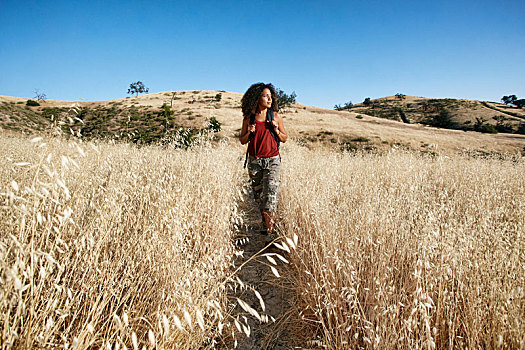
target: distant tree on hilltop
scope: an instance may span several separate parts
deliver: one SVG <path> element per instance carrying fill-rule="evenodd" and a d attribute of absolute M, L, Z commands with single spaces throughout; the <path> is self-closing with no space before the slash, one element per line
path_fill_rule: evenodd
<path fill-rule="evenodd" d="M 503 96 L 501 100 L 504 104 L 508 105 L 509 104 L 516 106 L 517 108 L 521 108 L 525 107 L 525 99 L 518 99 L 516 95 L 509 95 L 507 96 Z"/>
<path fill-rule="evenodd" d="M 512 104 L 517 100 L 517 96 L 515 95 L 510 95 L 506 96 L 503 96 L 501 100 L 504 104 L 509 105 L 507 104 Z"/>
<path fill-rule="evenodd" d="M 130 87 L 128 90 L 128 94 L 136 94 L 137 97 L 139 93 L 145 93 L 149 92 L 149 88 L 145 87 L 143 83 L 140 81 L 136 81 L 138 82 L 132 83 L 131 82 Z"/>
<path fill-rule="evenodd" d="M 296 102 L 296 96 L 295 91 L 288 95 L 283 91 L 277 88 L 276 90 L 277 96 L 277 102 L 279 109 L 283 109 L 283 110 L 288 107 L 292 104 Z"/>
<path fill-rule="evenodd" d="M 337 103 L 334 107 L 335 110 L 341 111 L 346 109 L 347 110 L 351 109 L 353 106 L 353 105 L 352 101 L 347 101 L 349 102 L 344 103 L 344 106 L 342 106 L 338 104 Z"/>
<path fill-rule="evenodd" d="M 35 99 L 37 99 L 38 102 L 44 102 L 47 98 L 46 94 L 42 92 L 39 91 L 39 89 L 34 89 Z"/>
<path fill-rule="evenodd" d="M 513 103 L 516 107 L 521 108 L 525 107 L 525 99 L 518 99 L 517 101 L 516 99 Z"/>
<path fill-rule="evenodd" d="M 364 99 L 363 104 L 365 106 L 370 106 L 372 102 L 371 101 L 370 97 L 368 97 Z"/>
<path fill-rule="evenodd" d="M 406 97 L 407 96 L 401 93 L 397 93 L 395 96 L 400 100 L 404 100 Z"/>

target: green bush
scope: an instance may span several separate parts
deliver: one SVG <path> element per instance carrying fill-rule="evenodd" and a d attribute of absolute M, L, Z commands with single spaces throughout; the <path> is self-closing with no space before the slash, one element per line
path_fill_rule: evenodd
<path fill-rule="evenodd" d="M 159 111 L 158 116 L 166 119 L 170 119 L 174 113 L 170 106 L 165 103 L 164 103 L 161 108 L 160 113 Z"/>
<path fill-rule="evenodd" d="M 27 99 L 26 105 L 29 106 L 41 106 L 39 105 L 41 104 L 36 101 L 29 99 L 28 101 Z"/>
<path fill-rule="evenodd" d="M 215 117 L 211 117 L 209 121 L 208 128 L 211 132 L 217 132 L 221 131 L 221 124 Z"/>
<path fill-rule="evenodd" d="M 515 130 L 514 129 L 510 123 L 506 122 L 504 122 L 508 119 L 504 116 L 502 115 L 498 115 L 493 117 L 494 121 L 495 119 L 497 123 L 495 127 L 495 128 L 498 132 L 507 133 L 511 133 Z"/>
<path fill-rule="evenodd" d="M 341 146 L 341 151 L 353 152 L 357 151 L 358 148 L 354 143 L 350 142 L 344 142 Z"/>
<path fill-rule="evenodd" d="M 441 109 L 440 113 L 436 115 L 430 116 L 428 116 L 426 120 L 422 121 L 422 123 L 436 127 L 443 128 L 451 129 L 455 129 L 458 127 L 457 123 L 452 120 L 452 116 L 450 112 L 446 109 Z"/>
<path fill-rule="evenodd" d="M 191 147 L 197 143 L 199 133 L 196 130 L 188 128 L 188 129 L 181 128 L 172 131 L 166 135 L 162 138 L 161 143 L 165 145 L 169 145 L 178 148 L 187 149 Z"/>
<path fill-rule="evenodd" d="M 358 137 L 351 140 L 354 142 L 369 142 L 370 140 L 369 138 L 363 137 Z"/>
<path fill-rule="evenodd" d="M 495 126 L 488 124 L 483 124 L 479 129 L 478 131 L 484 133 L 489 133 L 494 134 L 498 133 L 498 131 L 495 127 Z"/>
<path fill-rule="evenodd" d="M 484 122 L 485 121 L 481 118 L 477 117 L 476 120 L 476 122 L 474 126 L 474 130 L 483 133 L 490 133 L 494 134 L 498 133 L 498 131 L 495 126 L 492 125 Z"/>
<path fill-rule="evenodd" d="M 219 93 L 215 95 L 215 99 L 217 102 L 221 101 L 222 97 L 222 95 L 223 94 Z"/>

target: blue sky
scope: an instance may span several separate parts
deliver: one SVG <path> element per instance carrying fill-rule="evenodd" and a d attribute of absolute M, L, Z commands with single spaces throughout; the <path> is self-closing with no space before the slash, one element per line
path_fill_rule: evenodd
<path fill-rule="evenodd" d="M 0 0 L 0 95 L 31 97 L 37 88 L 51 99 L 72 100 L 104 100 L 125 97 L 130 83 L 141 79 L 152 92 L 175 90 L 225 90 L 243 93 L 253 82 L 271 82 L 286 92 L 296 91 L 298 102 L 329 108 L 349 101 L 360 102 L 366 97 L 375 98 L 399 93 L 428 97 L 447 97 L 498 101 L 503 95 L 514 94 L 525 99 L 525 0 L 495 1 L 226 1 L 48 1 Z"/>

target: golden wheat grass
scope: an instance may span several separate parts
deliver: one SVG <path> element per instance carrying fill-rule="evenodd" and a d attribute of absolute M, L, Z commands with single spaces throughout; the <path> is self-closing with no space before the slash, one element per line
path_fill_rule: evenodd
<path fill-rule="evenodd" d="M 250 334 L 245 317 L 232 319 L 230 313 L 236 304 L 254 319 L 268 320 L 262 295 L 255 291 L 257 305 L 250 305 L 239 299 L 228 300 L 226 289 L 244 285 L 234 274 L 233 258 L 237 253 L 232 242 L 237 226 L 242 225 L 242 211 L 237 208 L 244 188 L 240 147 L 220 143 L 212 147 L 204 143 L 188 151 L 152 146 L 139 148 L 129 145 L 42 138 L 30 139 L 0 135 L 0 339 L 4 348 L 170 348 L 185 349 L 226 347 L 236 342 L 234 333 Z M 291 143 L 283 145 L 282 188 L 278 212 L 281 237 L 277 244 L 283 254 L 259 252 L 274 274 L 293 280 L 298 302 L 296 307 L 310 333 L 311 344 L 329 349 L 375 348 L 521 348 L 525 346 L 525 240 L 525 164 L 523 159 L 470 159 L 462 157 L 432 157 L 396 151 L 381 155 L 341 153 L 324 149 L 310 150 Z M 274 268 L 279 261 L 292 265 L 283 271 Z"/>
<path fill-rule="evenodd" d="M 478 348 L 525 348 L 525 239 L 525 163 L 523 159 L 470 159 L 458 157 L 426 157 L 415 154 L 395 151 L 382 155 L 338 153 L 321 150 L 313 151 L 288 144 L 287 152 L 293 156 L 283 157 L 282 188 L 279 219 L 285 234 L 297 233 L 299 237 L 297 252 L 291 257 L 299 311 L 311 330 L 312 342 L 328 349 L 379 348 L 419 349 Z"/>
<path fill-rule="evenodd" d="M 71 347 L 80 348 L 136 348 L 148 347 L 185 349 L 212 348 L 220 341 L 227 315 L 226 285 L 234 253 L 232 235 L 234 222 L 239 220 L 235 213 L 240 180 L 238 154 L 223 144 L 213 148 L 203 145 L 188 152 L 152 146 L 139 148 L 124 144 L 88 143 L 51 138 L 28 140 L 23 138 L 0 136 L 0 219 L 0 271 L 1 275 L 0 314 L 1 347 L 18 349 Z"/>

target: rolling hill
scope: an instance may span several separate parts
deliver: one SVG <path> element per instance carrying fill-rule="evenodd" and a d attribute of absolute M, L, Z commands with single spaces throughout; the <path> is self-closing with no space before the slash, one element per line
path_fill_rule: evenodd
<path fill-rule="evenodd" d="M 394 96 L 373 100 L 369 106 L 358 104 L 349 109 L 331 110 L 297 103 L 282 112 L 287 130 L 291 137 L 301 144 L 310 147 L 325 146 L 347 150 L 361 149 L 380 153 L 397 147 L 429 153 L 458 153 L 481 154 L 506 153 L 514 154 L 525 153 L 525 135 L 515 133 L 525 122 L 525 111 L 492 102 L 446 99 L 434 99 L 406 96 L 402 99 Z M 52 126 L 58 126 L 66 135 L 71 133 L 88 138 L 117 139 L 139 143 L 157 142 L 177 130 L 190 130 L 195 133 L 208 128 L 210 120 L 214 117 L 221 125 L 221 131 L 216 135 L 220 138 L 234 138 L 239 133 L 242 120 L 240 101 L 243 94 L 223 91 L 169 91 L 105 101 L 68 101 L 46 100 L 38 106 L 26 106 L 27 98 L 0 96 L 0 126 L 4 133 L 20 133 L 29 134 L 50 132 Z M 493 134 L 474 131 L 475 123 L 483 125 L 509 125 L 511 133 L 500 133 Z M 452 129 L 434 127 L 430 125 L 438 125 L 433 119 L 446 111 L 447 122 L 454 124 Z M 497 121 L 494 116 L 502 116 Z"/>

